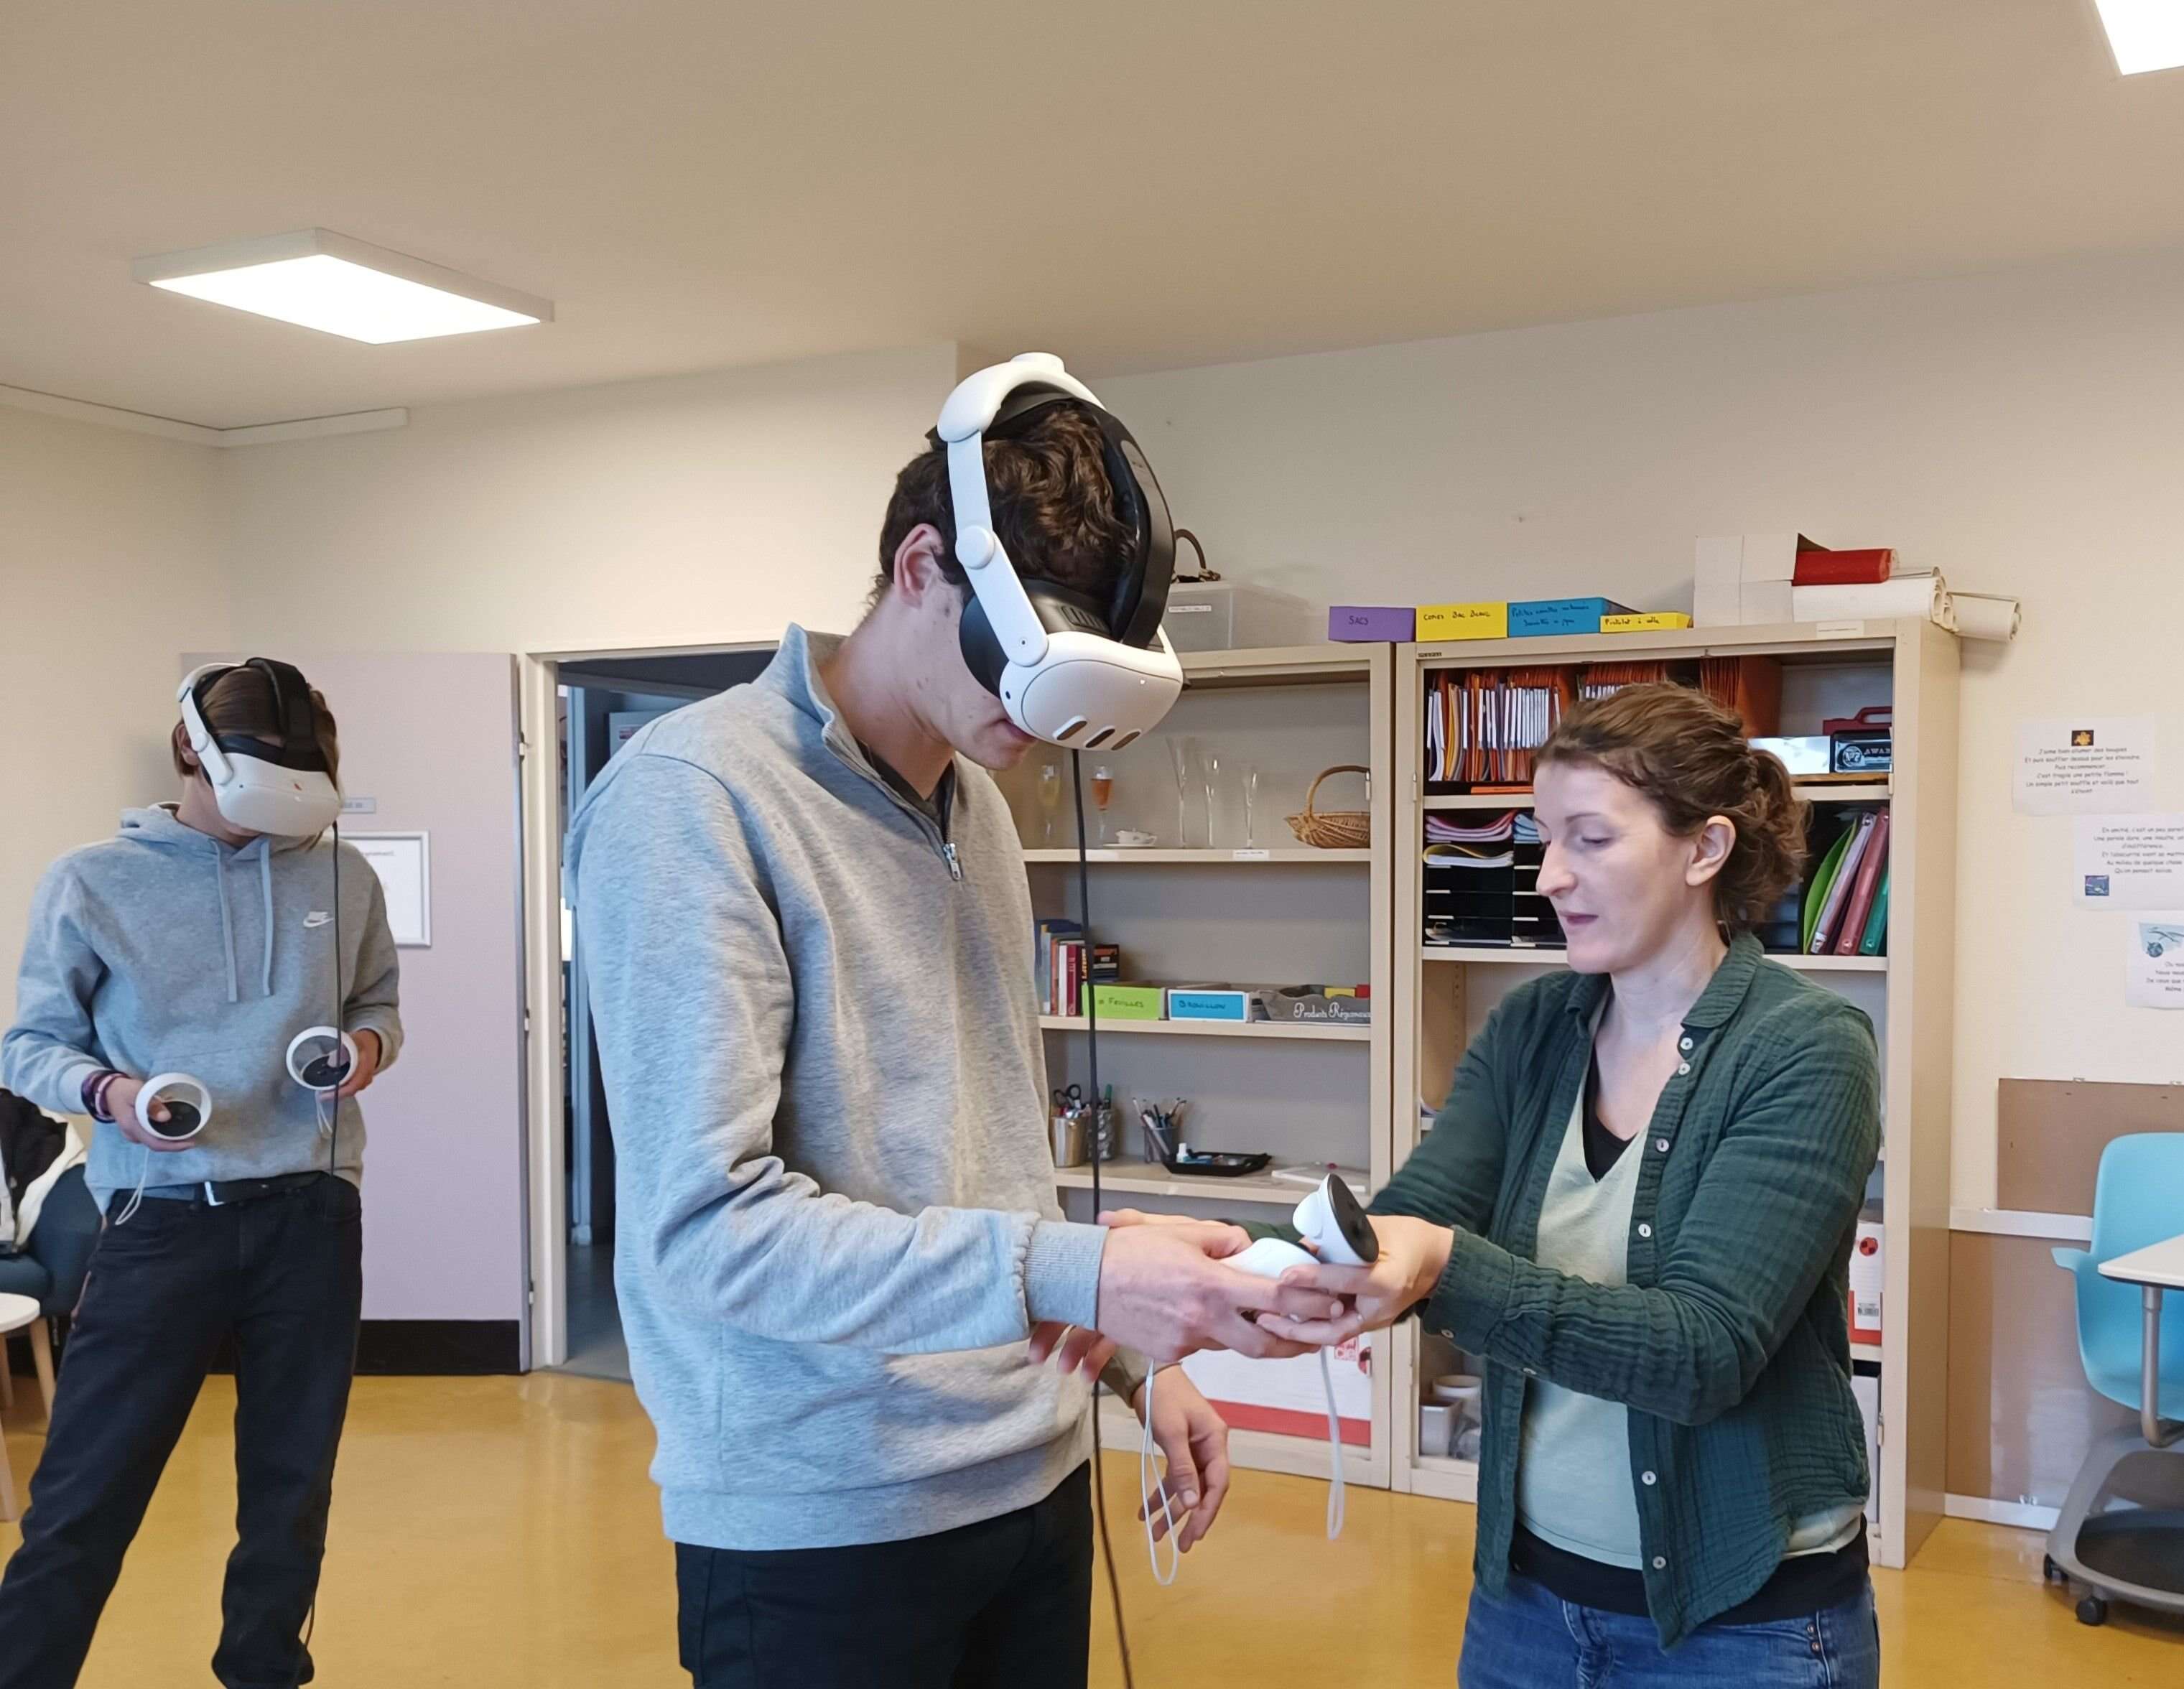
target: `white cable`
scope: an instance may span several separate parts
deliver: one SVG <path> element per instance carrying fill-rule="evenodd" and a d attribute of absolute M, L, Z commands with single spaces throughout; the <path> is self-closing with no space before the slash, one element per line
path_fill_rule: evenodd
<path fill-rule="evenodd" d="M 1330 1542 L 1340 1537 L 1345 1521 L 1346 1500 L 1343 1450 L 1339 1419 L 1333 1390 L 1328 1349 L 1322 1347 L 1318 1357 L 1328 1413 L 1331 1468 L 1331 1483 L 1329 1503 L 1327 1536 Z"/>
<path fill-rule="evenodd" d="M 1140 1450 L 1140 1485 L 1145 1533 L 1154 1580 L 1163 1587 L 1173 1584 L 1179 1569 L 1179 1549 L 1177 1540 L 1178 1526 L 1166 1480 L 1154 1461 L 1154 1381 L 1158 1368 L 1147 1374 L 1144 1392 L 1144 1410 Z M 1169 1551 L 1167 1571 L 1162 1571 L 1160 1545 L 1162 1537 L 1154 1530 L 1153 1501 L 1157 1495 L 1166 1526 L 1165 1538 Z"/>
<path fill-rule="evenodd" d="M 120 1214 L 111 1223 L 116 1226 L 126 1224 L 135 1214 L 141 1206 L 148 1179 L 148 1171 L 152 1151 L 148 1145 L 142 1147 L 142 1162 L 140 1167 L 140 1177 L 134 1191 Z"/>

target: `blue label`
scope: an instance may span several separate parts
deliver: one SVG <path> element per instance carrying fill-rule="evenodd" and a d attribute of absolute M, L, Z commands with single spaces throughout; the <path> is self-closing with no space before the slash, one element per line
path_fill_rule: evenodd
<path fill-rule="evenodd" d="M 1167 1009 L 1171 1018 L 1243 1021 L 1246 1016 L 1249 1000 L 1240 993 L 1170 993 Z"/>

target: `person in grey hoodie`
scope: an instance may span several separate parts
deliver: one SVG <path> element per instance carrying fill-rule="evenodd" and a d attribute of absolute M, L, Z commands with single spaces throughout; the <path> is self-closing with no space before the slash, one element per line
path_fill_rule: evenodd
<path fill-rule="evenodd" d="M 118 837 L 70 852 L 53 866 L 36 894 L 20 978 L 17 1020 L 0 1041 L 0 1084 L 52 1112 L 94 1117 L 86 1181 L 108 1216 L 66 1348 L 45 1449 L 32 1480 L 21 1542 L 0 1582 L 0 1689 L 55 1689 L 75 1683 L 126 1552 L 220 1343 L 235 1343 L 238 1543 L 228 1562 L 214 1674 L 228 1689 L 272 1689 L 309 1681 L 312 1664 L 300 1636 L 315 1600 L 360 1313 L 363 1119 L 354 1098 L 400 1051 L 397 957 L 376 875 L 353 846 L 246 833 L 228 822 L 179 726 L 172 750 L 183 786 L 180 804 L 127 811 Z M 212 683 L 201 706 L 212 732 L 281 743 L 272 687 L 259 672 L 237 668 Z M 135 1106 L 145 1079 L 177 1070 L 203 1082 L 214 1106 L 201 1134 L 178 1146 L 142 1129 Z M 337 1097 L 323 1101 L 290 1077 L 286 1052 L 298 1031 L 336 1023 L 352 1034 L 359 1056 Z M 319 749 L 337 776 L 335 722 L 314 691 Z"/>
<path fill-rule="evenodd" d="M 1012 766 L 1030 744 L 964 665 L 957 631 L 967 587 L 955 560 L 944 457 L 931 450 L 903 471 L 885 520 L 873 606 L 846 640 L 791 629 L 761 678 L 647 725 L 604 771 L 572 820 L 567 868 L 616 1148 L 616 1286 L 638 1391 L 656 1428 L 664 1526 L 677 1545 L 681 1658 L 699 1688 L 1083 1685 L 1086 1680 L 1092 1555 L 1088 1375 L 1097 1373 L 1141 1411 L 1146 1366 L 1114 1342 L 1165 1363 L 1216 1342 L 1251 1355 L 1301 1353 L 1251 1323 L 1279 1289 L 1219 1262 L 1249 1241 L 1240 1228 L 1206 1224 L 1116 1229 L 1065 1223 L 1056 1203 L 1032 964 L 1033 911 L 1011 811 L 986 770 Z M 998 527 L 1019 570 L 1106 597 L 1125 551 L 1095 426 L 1068 405 L 985 449 Z M 1184 1547 L 1211 1525 L 1228 1486 L 1225 1426 L 1180 1370 L 1152 1393 Z"/>

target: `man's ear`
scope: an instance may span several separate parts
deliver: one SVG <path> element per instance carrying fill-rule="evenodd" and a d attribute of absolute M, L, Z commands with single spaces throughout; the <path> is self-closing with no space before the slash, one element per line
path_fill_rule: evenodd
<path fill-rule="evenodd" d="M 911 607 L 923 606 L 937 587 L 954 597 L 956 589 L 947 578 L 942 566 L 947 543 L 935 526 L 922 522 L 909 532 L 899 545 L 893 559 L 894 588 Z"/>

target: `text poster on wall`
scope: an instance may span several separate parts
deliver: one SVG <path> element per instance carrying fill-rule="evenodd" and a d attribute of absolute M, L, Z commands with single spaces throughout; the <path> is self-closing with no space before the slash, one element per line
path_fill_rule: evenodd
<path fill-rule="evenodd" d="M 2184 906 L 2184 814 L 2080 816 L 2075 823 L 2076 889 L 2080 904 L 2087 908 L 2146 909 Z"/>
<path fill-rule="evenodd" d="M 2070 717 L 2020 722 L 2014 788 L 2014 803 L 2020 812 L 2049 815 L 2127 812 L 2144 807 L 2155 775 L 2155 727 L 2152 716 L 2129 717 Z"/>

